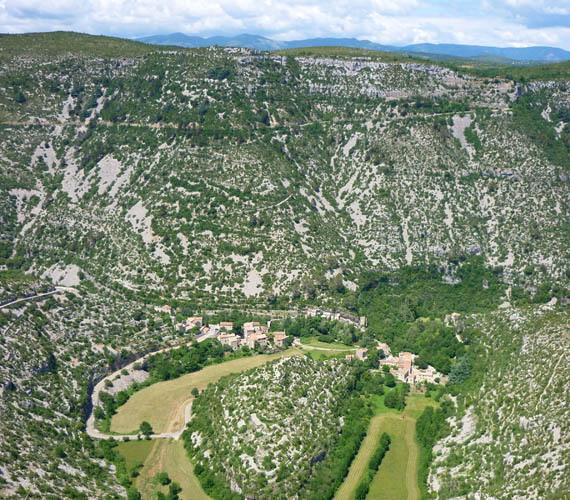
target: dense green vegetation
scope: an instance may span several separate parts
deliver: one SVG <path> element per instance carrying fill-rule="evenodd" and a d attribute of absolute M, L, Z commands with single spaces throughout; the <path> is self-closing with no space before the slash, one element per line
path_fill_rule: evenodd
<path fill-rule="evenodd" d="M 164 353 L 160 353 L 148 359 L 145 363 L 145 369 L 149 372 L 151 383 L 173 379 L 185 374 L 197 371 L 208 365 L 253 354 L 248 348 L 243 348 L 235 352 L 226 346 L 224 346 L 217 340 L 209 339 L 201 343 L 195 342 L 189 346 L 184 346 Z"/>
<path fill-rule="evenodd" d="M 288 335 L 301 338 L 306 337 L 316 337 L 317 340 L 328 343 L 333 342 L 339 342 L 348 345 L 353 345 L 362 337 L 362 333 L 352 325 L 334 320 L 329 320 L 319 317 L 309 317 L 302 316 L 294 318 L 290 317 L 282 321 L 272 323 L 272 330 L 284 329 Z"/>
<path fill-rule="evenodd" d="M 418 471 L 418 482 L 423 496 L 427 495 L 427 481 L 429 469 L 432 459 L 432 450 L 435 443 L 441 436 L 445 428 L 445 419 L 446 417 L 444 409 L 439 408 L 437 409 L 428 406 L 416 421 L 416 437 L 420 447 L 420 451 Z"/>
<path fill-rule="evenodd" d="M 359 301 L 360 311 L 368 317 L 370 336 L 387 341 L 394 352 L 410 351 L 420 356 L 419 364 L 425 362 L 445 374 L 449 373 L 455 360 L 465 352 L 465 346 L 456 339 L 454 328 L 446 326 L 441 319 L 453 312 L 478 312 L 496 309 L 506 288 L 495 273 L 485 268 L 479 259 L 472 259 L 457 269 L 457 278 L 461 281 L 456 284 L 445 283 L 442 279 L 442 275 L 436 268 L 405 268 L 395 273 L 368 273 L 362 280 Z"/>
<path fill-rule="evenodd" d="M 343 403 L 340 412 L 344 419 L 344 425 L 339 435 L 329 449 L 324 460 L 316 465 L 310 478 L 304 486 L 304 495 L 307 499 L 318 500 L 331 499 L 347 475 L 350 465 L 356 455 L 365 436 L 372 413 L 372 407 L 370 403 L 364 401 L 358 392 L 353 392 Z"/>
<path fill-rule="evenodd" d="M 561 108 L 554 110 L 553 123 L 546 121 L 542 115 L 547 103 L 547 96 L 543 92 L 522 95 L 513 105 L 513 119 L 517 127 L 543 152 L 549 161 L 570 171 L 570 126 L 563 127 L 559 138 L 553 126 L 559 122 L 566 123 L 570 122 L 569 108 Z"/>
<path fill-rule="evenodd" d="M 409 387 L 408 384 L 397 384 L 394 388 L 386 392 L 384 398 L 384 402 L 385 406 L 389 408 L 393 408 L 402 411 L 405 407 L 406 401 L 406 397 L 409 391 Z"/>

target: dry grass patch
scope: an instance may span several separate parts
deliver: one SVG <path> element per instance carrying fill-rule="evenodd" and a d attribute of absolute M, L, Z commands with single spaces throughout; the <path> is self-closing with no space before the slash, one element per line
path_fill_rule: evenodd
<path fill-rule="evenodd" d="M 183 500 L 206 500 L 210 498 L 203 490 L 193 471 L 193 466 L 184 448 L 183 441 L 179 440 L 160 439 L 152 441 L 153 447 L 136 481 L 136 487 L 141 493 L 143 499 L 156 498 L 157 492 L 167 493 L 168 488 L 158 485 L 154 480 L 155 475 L 160 472 L 167 472 L 171 480 L 179 484 L 182 489 L 179 497 Z"/>

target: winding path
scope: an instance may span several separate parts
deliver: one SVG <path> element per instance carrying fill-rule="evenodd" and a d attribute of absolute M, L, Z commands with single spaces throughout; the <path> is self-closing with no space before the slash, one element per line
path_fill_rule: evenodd
<path fill-rule="evenodd" d="M 48 296 L 67 291 L 74 292 L 78 291 L 72 287 L 56 286 L 55 289 L 50 291 L 31 296 L 13 300 L 13 301 L 0 305 L 0 309 L 8 307 L 18 303 L 35 300 Z"/>
<path fill-rule="evenodd" d="M 123 370 L 130 371 L 134 369 L 134 365 L 144 362 L 148 357 L 173 350 L 191 344 L 192 342 L 169 347 L 148 353 L 138 358 L 127 365 L 106 376 L 94 386 L 91 398 L 92 405 L 90 414 L 86 423 L 86 432 L 91 438 L 98 439 L 131 440 L 139 440 L 139 434 L 125 434 L 105 433 L 96 428 L 95 423 L 94 409 L 100 404 L 100 393 L 104 390 L 106 381 L 110 381 L 121 374 Z M 179 439 L 191 417 L 192 403 L 191 399 L 186 405 L 184 413 L 184 422 L 181 428 L 177 431 L 154 434 L 149 435 L 149 439 Z M 209 336 L 203 336 L 196 340 L 199 342 L 206 340 Z"/>

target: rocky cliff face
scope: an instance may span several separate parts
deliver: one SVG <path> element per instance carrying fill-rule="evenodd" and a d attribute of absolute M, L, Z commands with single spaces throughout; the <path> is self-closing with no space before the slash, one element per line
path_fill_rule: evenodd
<path fill-rule="evenodd" d="M 69 55 L 37 61 L 15 57 L 4 66 L 0 94 L 2 126 L 2 193 L 7 243 L 5 253 L 33 262 L 33 270 L 46 276 L 62 276 L 61 264 L 77 266 L 78 276 L 134 290 L 149 289 L 173 295 L 229 302 L 249 297 L 287 294 L 338 272 L 350 288 L 361 271 L 431 263 L 444 267 L 472 255 L 481 255 L 509 281 L 533 286 L 547 278 L 557 283 L 567 283 L 568 168 L 548 155 L 543 146 L 530 140 L 515 111 L 519 94 L 539 95 L 543 124 L 559 136 L 566 131 L 568 91 L 564 84 L 550 82 L 521 88 L 509 81 L 481 79 L 429 64 L 385 62 L 363 58 L 350 59 L 263 56 L 214 49 L 152 53 L 137 57 L 106 59 Z M 25 102 L 15 102 L 15 95 L 23 94 Z"/>

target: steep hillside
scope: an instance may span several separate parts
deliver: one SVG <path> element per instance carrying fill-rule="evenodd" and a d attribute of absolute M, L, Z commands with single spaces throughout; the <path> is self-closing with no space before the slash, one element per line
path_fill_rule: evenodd
<path fill-rule="evenodd" d="M 567 389 L 569 369 L 564 357 L 570 347 L 568 312 L 564 313 L 551 304 L 531 309 L 518 309 L 507 306 L 500 311 L 487 317 L 472 319 L 485 335 L 481 340 L 481 356 L 475 363 L 480 379 L 473 389 L 456 399 L 458 414 L 449 420 L 451 432 L 434 446 L 434 460 L 429 479 L 429 489 L 439 498 L 450 498 L 468 494 L 484 497 L 509 498 L 564 498 L 570 488 L 568 476 L 568 455 L 570 448 L 570 430 L 568 422 L 569 395 Z"/>
<path fill-rule="evenodd" d="M 158 338 L 164 344 L 172 333 L 153 311 L 125 297 L 112 294 L 92 294 L 70 289 L 33 301 L 25 301 L 0 311 L 0 496 L 26 497 L 28 493 L 38 498 L 78 498 L 92 496 L 120 495 L 125 491 L 118 483 L 108 463 L 103 460 L 104 452 L 84 434 L 84 421 L 88 408 L 88 389 L 94 380 L 119 363 L 124 363 L 135 353 L 143 352 L 155 346 Z M 125 485 L 124 477 L 118 480 Z"/>
<path fill-rule="evenodd" d="M 61 33 L 0 37 L 0 377 L 0 492 L 22 497 L 54 498 L 122 495 L 132 482 L 124 468 L 108 465 L 113 451 L 88 439 L 83 431 L 90 383 L 143 352 L 177 341 L 180 332 L 173 325 L 203 308 L 222 306 L 288 308 L 304 305 L 323 305 L 368 315 L 372 324 L 362 339 L 390 341 L 403 349 L 418 344 L 426 328 L 446 342 L 457 333 L 443 322 L 448 312 L 477 313 L 482 337 L 472 337 L 491 349 L 512 352 L 510 342 L 502 333 L 501 316 L 486 316 L 504 300 L 544 301 L 568 296 L 570 260 L 569 190 L 570 186 L 570 86 L 558 71 L 555 80 L 539 79 L 534 67 L 532 83 L 464 74 L 434 63 L 413 61 L 389 54 L 365 55 L 334 49 L 272 56 L 239 49 L 171 49 L 106 38 Z M 523 461 L 520 432 L 496 432 L 500 450 L 458 445 L 451 454 L 438 456 L 432 468 L 432 489 L 459 495 L 465 490 L 493 494 L 506 484 L 513 493 L 519 471 L 476 487 L 472 468 L 461 468 L 461 488 L 451 482 L 456 455 L 499 466 L 508 442 L 514 441 L 512 465 Z M 569 329 L 562 299 L 549 326 L 522 358 L 554 367 L 560 349 L 558 333 Z M 509 412 L 530 419 L 525 401 L 488 399 L 491 379 L 481 379 L 485 393 L 472 399 L 483 426 L 485 412 L 501 408 L 501 426 Z M 513 359 L 491 370 L 508 390 L 523 392 Z M 564 442 L 551 435 L 532 448 L 533 461 L 542 449 Z M 541 368 L 535 374 L 548 389 L 560 383 Z M 564 407 L 552 417 L 552 433 L 565 416 Z M 156 311 L 155 305 L 172 304 L 174 315 Z M 538 494 L 535 483 L 528 482 L 523 490 Z M 559 399 L 551 399 L 543 408 L 560 407 Z M 551 480 L 566 485 L 554 471 Z M 456 417 L 465 409 L 459 399 Z M 541 306 L 528 306 L 529 316 Z"/>
<path fill-rule="evenodd" d="M 237 50 L 164 51 L 122 59 L 88 58 L 82 53 L 63 53 L 57 58 L 14 57 L 3 67 L 1 96 L 3 205 L 7 240 L 3 253 L 41 273 L 54 273 L 54 266 L 77 265 L 81 277 L 116 286 L 208 300 L 231 301 L 258 295 L 276 295 L 319 285 L 323 275 L 342 272 L 349 288 L 363 269 L 432 263 L 443 266 L 473 254 L 483 254 L 488 265 L 503 269 L 506 281 L 534 285 L 547 277 L 555 283 L 567 283 L 568 148 L 565 144 L 568 94 L 565 84 L 519 88 L 510 81 L 482 80 L 432 65 L 384 63 L 378 60 L 263 56 Z M 539 93 L 544 109 L 534 110 L 559 147 L 562 157 L 551 158 L 540 141 L 530 141 L 515 105 L 521 92 L 532 102 Z"/>

